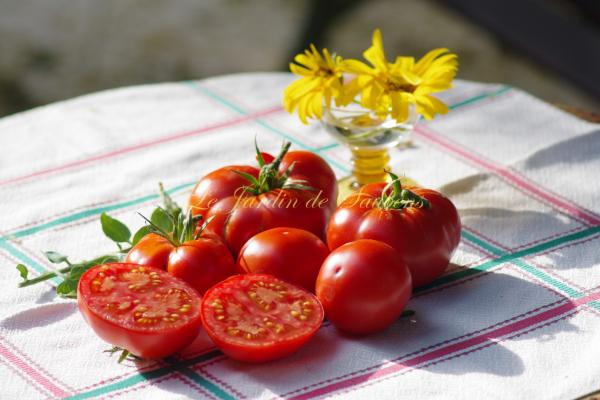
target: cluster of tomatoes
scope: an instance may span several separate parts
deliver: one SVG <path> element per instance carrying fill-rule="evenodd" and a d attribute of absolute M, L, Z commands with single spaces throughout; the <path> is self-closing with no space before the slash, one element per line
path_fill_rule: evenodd
<path fill-rule="evenodd" d="M 316 333 L 325 316 L 339 330 L 353 334 L 369 334 L 386 328 L 398 318 L 409 300 L 412 288 L 430 283 L 444 271 L 460 239 L 460 221 L 456 209 L 448 199 L 435 191 L 417 188 L 404 189 L 394 175 L 392 182 L 369 184 L 337 205 L 337 185 L 335 175 L 327 163 L 316 154 L 304 151 L 290 151 L 286 142 L 277 157 L 257 151 L 258 167 L 242 165 L 227 166 L 208 173 L 195 187 L 189 201 L 190 213 L 187 218 L 172 216 L 174 224 L 170 233 L 158 228 L 144 237 L 128 252 L 125 262 L 99 265 L 83 273 L 78 286 L 79 306 L 86 320 L 103 339 L 143 358 L 162 358 L 189 345 L 203 327 L 216 346 L 232 358 L 251 362 L 266 361 L 285 356 L 295 351 Z"/>

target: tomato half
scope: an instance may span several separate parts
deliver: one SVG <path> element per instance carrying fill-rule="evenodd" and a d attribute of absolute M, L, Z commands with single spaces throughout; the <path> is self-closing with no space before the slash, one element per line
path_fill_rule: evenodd
<path fill-rule="evenodd" d="M 125 263 L 110 263 L 91 268 L 81 276 L 78 286 L 78 302 L 79 308 L 85 319 L 95 332 L 108 343 L 128 350 L 133 354 L 146 359 L 160 359 L 181 350 L 193 342 L 201 330 L 200 294 L 188 284 L 160 269 Z"/>
<path fill-rule="evenodd" d="M 384 183 L 367 184 L 344 200 L 332 216 L 327 229 L 327 241 L 329 248 L 333 250 L 346 243 L 360 239 L 374 239 L 388 244 L 398 251 L 410 270 L 415 287 L 426 285 L 441 275 L 448 265 L 450 259 L 460 241 L 461 224 L 458 212 L 450 200 L 437 191 L 416 187 L 400 188 L 399 184 L 392 189 Z"/>
<path fill-rule="evenodd" d="M 202 301 L 201 312 L 205 330 L 216 346 L 233 359 L 248 362 L 262 362 L 284 357 L 294 352 L 311 338 L 321 325 L 324 315 L 322 306 L 314 295 L 301 288 L 269 275 L 261 274 L 249 274 L 230 277 L 207 291 Z"/>
<path fill-rule="evenodd" d="M 237 165 L 223 167 L 209 173 L 201 179 L 193 190 L 188 203 L 194 215 L 202 215 L 205 219 L 213 217 L 206 231 L 221 237 L 236 257 L 245 242 L 259 232 L 276 227 L 293 227 L 309 231 L 321 238 L 325 239 L 325 229 L 329 216 L 336 206 L 337 186 L 335 174 L 329 165 L 318 155 L 307 151 L 288 151 L 290 145 L 288 141 L 277 157 L 267 156 L 262 153 L 256 155 L 261 163 L 260 167 Z"/>
<path fill-rule="evenodd" d="M 322 304 L 328 319 L 340 330 L 355 334 L 369 334 L 385 329 L 399 317 L 410 297 L 412 286 L 409 270 L 396 251 L 387 244 L 373 240 L 359 240 L 344 245 L 333 251 L 324 262 L 318 277 L 316 287 L 317 296 Z"/>
<path fill-rule="evenodd" d="M 210 287 L 235 273 L 235 262 L 228 248 L 220 239 L 210 236 L 202 237 L 182 243 L 177 246 L 164 237 L 154 233 L 150 233 L 143 237 L 129 252 L 126 257 L 125 262 L 165 269 L 173 275 L 184 280 L 202 294 Z"/>
<path fill-rule="evenodd" d="M 271 275 L 314 292 L 316 279 L 322 264 L 329 253 L 327 246 L 315 235 L 308 231 L 292 228 L 274 228 L 254 235 L 243 247 L 237 261 L 238 270 L 243 273 L 258 273 Z"/>

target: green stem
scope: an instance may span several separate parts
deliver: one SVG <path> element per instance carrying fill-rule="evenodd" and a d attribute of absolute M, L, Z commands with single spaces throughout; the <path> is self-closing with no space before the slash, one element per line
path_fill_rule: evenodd
<path fill-rule="evenodd" d="M 44 273 L 32 279 L 29 279 L 18 284 L 19 288 L 30 286 L 58 276 L 59 273 L 64 274 L 62 273 L 67 273 L 73 268 L 73 264 L 57 271 L 49 272 Z"/>
<path fill-rule="evenodd" d="M 72 268 L 80 266 L 86 267 L 90 268 L 91 267 L 99 264 L 106 261 L 107 258 L 113 257 L 117 257 L 128 252 L 131 248 L 131 247 L 120 250 L 117 254 L 113 253 L 97 257 L 91 260 L 73 264 L 70 264 L 66 267 L 53 271 L 44 273 L 34 278 L 23 281 L 18 284 L 19 288 L 30 286 L 39 283 L 59 276 L 70 272 Z"/>
<path fill-rule="evenodd" d="M 396 209 L 401 209 L 411 207 L 415 207 L 430 208 L 430 204 L 428 200 L 407 189 L 402 189 L 400 178 L 392 172 L 385 170 L 393 180 L 389 183 L 388 183 L 382 192 L 380 199 L 378 201 L 379 207 L 385 210 Z M 388 194 L 389 188 L 392 188 L 392 192 Z"/>

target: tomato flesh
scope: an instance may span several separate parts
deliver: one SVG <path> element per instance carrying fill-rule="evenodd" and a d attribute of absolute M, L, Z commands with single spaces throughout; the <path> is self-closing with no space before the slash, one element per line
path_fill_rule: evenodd
<path fill-rule="evenodd" d="M 128 350 L 133 354 L 146 359 L 156 359 L 165 357 L 182 349 L 191 343 L 201 330 L 200 299 L 198 292 L 185 282 L 157 268 L 123 263 L 111 263 L 93 267 L 82 275 L 78 287 L 78 301 L 79 307 L 86 321 L 100 337 L 111 344 Z"/>
<path fill-rule="evenodd" d="M 324 315 L 322 306 L 316 297 L 306 290 L 266 274 L 248 274 L 231 277 L 207 291 L 202 301 L 201 310 L 205 330 L 218 348 L 235 360 L 249 362 L 262 362 L 284 357 L 294 352 L 314 335 L 322 323 Z"/>

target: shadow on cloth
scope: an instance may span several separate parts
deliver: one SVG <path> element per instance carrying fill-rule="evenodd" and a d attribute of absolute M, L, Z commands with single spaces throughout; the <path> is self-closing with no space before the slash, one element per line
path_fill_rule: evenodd
<path fill-rule="evenodd" d="M 6 318 L 0 322 L 0 326 L 6 329 L 13 330 L 27 330 L 32 328 L 51 325 L 66 318 L 77 310 L 77 303 L 74 301 L 70 302 L 52 303 L 25 310 L 12 315 Z"/>
<path fill-rule="evenodd" d="M 583 135 L 576 136 L 572 138 L 556 143 L 534 153 L 521 162 L 518 169 L 535 169 L 542 168 L 559 163 L 566 164 L 581 164 L 597 158 L 600 153 L 600 130 L 597 129 Z"/>
<path fill-rule="evenodd" d="M 413 318 L 399 320 L 383 332 L 363 337 L 348 336 L 338 331 L 332 326 L 322 328 L 316 337 L 292 357 L 262 365 L 247 365 L 224 359 L 219 367 L 219 373 L 239 375 L 284 397 L 310 391 L 298 388 L 299 382 L 312 382 L 317 387 L 326 387 L 351 378 L 363 383 L 389 369 L 389 375 L 399 376 L 417 370 L 425 370 L 431 373 L 462 375 L 470 373 L 483 373 L 506 377 L 521 375 L 525 369 L 523 359 L 502 343 L 517 340 L 551 341 L 559 333 L 579 331 L 568 319 L 555 323 L 556 318 L 547 319 L 547 325 L 534 322 L 537 314 L 542 322 L 546 316 L 544 312 L 568 303 L 569 299 L 551 289 L 520 278 L 510 271 L 510 275 L 499 270 L 451 287 L 434 289 L 410 301 L 408 308 L 417 311 Z M 356 319 L 360 323 L 361 316 L 357 314 Z"/>

